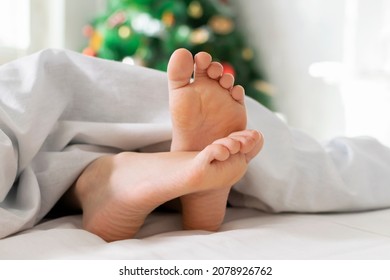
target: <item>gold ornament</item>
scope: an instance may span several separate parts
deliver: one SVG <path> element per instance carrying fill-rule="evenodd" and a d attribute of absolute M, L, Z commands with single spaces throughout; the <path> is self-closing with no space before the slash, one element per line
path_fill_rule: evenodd
<path fill-rule="evenodd" d="M 122 26 L 118 29 L 118 34 L 122 39 L 126 39 L 130 37 L 132 32 L 130 28 L 130 27 L 124 25 Z"/>
<path fill-rule="evenodd" d="M 208 24 L 215 33 L 223 35 L 226 35 L 230 33 L 234 30 L 235 26 L 234 21 L 226 17 L 219 15 L 215 15 L 210 19 Z"/>
<path fill-rule="evenodd" d="M 191 32 L 190 39 L 191 43 L 196 44 L 201 44 L 205 43 L 209 40 L 210 36 L 210 32 L 207 29 L 203 28 L 198 28 Z"/>
<path fill-rule="evenodd" d="M 169 11 L 167 11 L 163 13 L 162 18 L 162 22 L 168 27 L 172 27 L 175 22 L 175 17 L 173 13 Z"/>
<path fill-rule="evenodd" d="M 243 59 L 247 61 L 249 61 L 253 59 L 254 57 L 254 53 L 252 49 L 248 47 L 246 48 L 244 48 L 241 53 Z"/>
<path fill-rule="evenodd" d="M 197 19 L 202 17 L 204 13 L 202 5 L 198 2 L 200 1 L 192 1 L 189 5 L 187 11 L 188 15 L 193 18 Z"/>
<path fill-rule="evenodd" d="M 103 37 L 102 36 L 99 32 L 96 31 L 94 32 L 93 33 L 89 43 L 90 48 L 96 52 L 100 49 L 103 41 Z"/>
<path fill-rule="evenodd" d="M 275 94 L 275 87 L 269 83 L 262 80 L 256 80 L 253 85 L 257 90 L 262 92 L 268 95 L 269 96 L 274 96 Z"/>

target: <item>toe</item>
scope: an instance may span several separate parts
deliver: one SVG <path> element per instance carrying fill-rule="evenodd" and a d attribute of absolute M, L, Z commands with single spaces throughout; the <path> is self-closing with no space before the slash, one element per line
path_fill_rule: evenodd
<path fill-rule="evenodd" d="M 195 68 L 194 79 L 195 79 L 207 76 L 207 70 L 209 67 L 212 61 L 212 59 L 211 55 L 205 52 L 200 52 L 196 54 L 194 59 L 195 61 Z"/>
<path fill-rule="evenodd" d="M 227 89 L 231 89 L 233 87 L 234 83 L 234 77 L 233 75 L 229 73 L 226 73 L 222 75 L 219 81 L 220 85 L 224 88 Z"/>
<path fill-rule="evenodd" d="M 231 95 L 233 98 L 235 100 L 241 104 L 244 104 L 245 98 L 245 92 L 244 88 L 241 85 L 237 85 L 233 87 L 231 91 Z"/>
<path fill-rule="evenodd" d="M 169 61 L 167 70 L 169 87 L 173 89 L 179 88 L 185 86 L 189 83 L 192 76 L 193 71 L 194 67 L 194 63 L 192 55 L 188 50 L 182 48 L 175 51 L 172 55 Z"/>
<path fill-rule="evenodd" d="M 228 137 L 226 137 L 217 140 L 213 142 L 213 144 L 217 144 L 225 146 L 225 147 L 229 150 L 230 154 L 235 154 L 239 152 L 241 147 L 241 146 L 240 142 Z"/>
<path fill-rule="evenodd" d="M 223 71 L 223 67 L 220 63 L 216 62 L 212 62 L 208 68 L 207 71 L 208 76 L 212 79 L 219 79 L 222 75 Z"/>
<path fill-rule="evenodd" d="M 254 130 L 245 130 L 243 131 L 235 132 L 229 135 L 229 138 L 231 138 L 235 140 L 240 142 L 241 145 L 240 152 L 246 154 L 252 152 L 255 148 L 259 148 L 256 153 L 257 154 L 260 150 L 262 146 L 263 138 L 261 134 L 258 131 Z"/>
<path fill-rule="evenodd" d="M 219 161 L 223 161 L 227 160 L 230 156 L 230 152 L 228 148 L 221 144 L 214 144 L 214 143 L 209 145 L 198 154 L 197 157 L 200 158 L 201 162 L 206 162 L 209 164 L 216 160 Z"/>
<path fill-rule="evenodd" d="M 254 145 L 251 150 L 250 150 L 245 154 L 246 158 L 247 163 L 248 162 L 254 158 L 261 150 L 263 148 L 264 142 L 264 138 L 263 134 L 257 131 L 255 132 L 258 134 L 258 138 L 256 138 Z"/>

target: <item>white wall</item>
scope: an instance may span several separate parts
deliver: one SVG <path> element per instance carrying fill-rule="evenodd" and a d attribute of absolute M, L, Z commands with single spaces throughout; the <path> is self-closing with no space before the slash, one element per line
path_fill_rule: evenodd
<path fill-rule="evenodd" d="M 366 135 L 375 137 L 385 144 L 390 145 L 390 62 L 390 1 L 386 0 L 271 0 L 234 0 L 240 25 L 249 40 L 258 52 L 258 63 L 264 67 L 270 80 L 277 88 L 276 102 L 278 110 L 285 114 L 290 125 L 306 131 L 320 140 L 328 139 L 339 135 L 354 136 Z M 330 78 L 336 78 L 337 82 L 329 83 L 315 76 Z M 320 63 L 328 61 L 333 62 L 329 64 Z"/>
<path fill-rule="evenodd" d="M 248 0 L 242 1 L 234 0 L 241 29 L 258 52 L 258 61 L 265 69 L 271 82 L 277 87 L 276 104 L 279 111 L 286 115 L 289 124 L 305 131 L 320 139 L 325 139 L 344 133 L 344 118 L 343 107 L 338 86 L 326 84 L 322 79 L 309 76 L 309 68 L 314 62 L 329 61 L 341 61 L 343 52 L 343 38 L 344 0 L 293 0 Z"/>

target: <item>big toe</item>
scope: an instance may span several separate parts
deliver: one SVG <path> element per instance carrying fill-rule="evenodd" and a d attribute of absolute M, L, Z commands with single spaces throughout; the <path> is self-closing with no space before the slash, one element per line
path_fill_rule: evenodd
<path fill-rule="evenodd" d="M 251 160 L 260 152 L 262 148 L 264 143 L 264 139 L 263 134 L 255 130 L 243 130 L 245 131 L 241 131 L 230 133 L 229 137 L 241 143 L 241 153 L 245 154 L 247 162 Z"/>
<path fill-rule="evenodd" d="M 190 82 L 194 68 L 194 61 L 191 52 L 186 49 L 182 48 L 174 51 L 171 56 L 168 65 L 168 71 L 167 69 L 169 87 L 172 89 L 180 88 L 186 85 Z"/>

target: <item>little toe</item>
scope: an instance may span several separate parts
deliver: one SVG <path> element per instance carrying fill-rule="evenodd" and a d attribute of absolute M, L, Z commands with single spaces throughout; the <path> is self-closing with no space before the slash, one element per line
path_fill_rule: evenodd
<path fill-rule="evenodd" d="M 207 70 L 207 73 L 210 78 L 216 80 L 214 79 L 218 79 L 222 76 L 223 72 L 223 67 L 220 63 L 216 62 L 211 62 L 211 63 Z"/>
<path fill-rule="evenodd" d="M 226 73 L 222 75 L 219 81 L 220 85 L 224 88 L 227 89 L 231 89 L 233 87 L 234 83 L 234 77 L 233 75 L 229 73 Z"/>
<path fill-rule="evenodd" d="M 171 56 L 168 65 L 167 73 L 168 75 L 168 84 L 171 89 L 176 89 L 187 85 L 190 81 L 193 73 L 194 67 L 194 61 L 191 52 L 183 48 L 182 48 L 175 51 Z"/>
<path fill-rule="evenodd" d="M 235 100 L 241 104 L 244 104 L 245 98 L 245 92 L 244 88 L 241 85 L 237 85 L 233 87 L 231 91 L 231 95 L 233 98 Z"/>
<path fill-rule="evenodd" d="M 195 61 L 195 68 L 194 79 L 207 76 L 207 71 L 212 61 L 212 59 L 211 55 L 205 52 L 200 52 L 196 54 L 194 59 Z"/>

